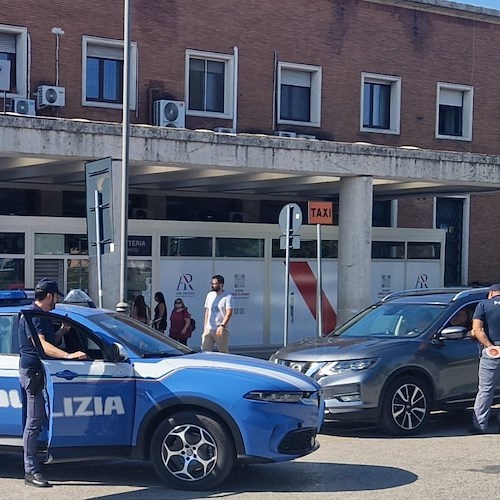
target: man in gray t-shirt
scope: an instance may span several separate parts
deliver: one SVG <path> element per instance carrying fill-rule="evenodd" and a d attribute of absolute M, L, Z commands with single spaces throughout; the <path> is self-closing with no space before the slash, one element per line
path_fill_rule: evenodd
<path fill-rule="evenodd" d="M 201 351 L 212 351 L 215 344 L 217 345 L 219 352 L 229 353 L 228 344 L 229 328 L 228 324 L 233 312 L 233 296 L 224 290 L 224 278 L 220 275 L 216 275 L 212 277 L 211 286 L 211 292 L 208 293 L 205 300 L 204 330 L 202 336 Z"/>
<path fill-rule="evenodd" d="M 487 432 L 488 422 L 494 397 L 495 390 L 500 379 L 500 357 L 492 357 L 488 349 L 490 346 L 500 346 L 500 284 L 495 284 L 490 287 L 487 299 L 480 302 L 474 312 L 472 329 L 473 335 L 483 347 L 479 365 L 479 377 L 478 392 L 475 400 L 473 418 L 473 425 L 469 432 L 473 434 L 482 434 Z M 500 431 L 500 416 L 499 414 L 498 429 Z"/>

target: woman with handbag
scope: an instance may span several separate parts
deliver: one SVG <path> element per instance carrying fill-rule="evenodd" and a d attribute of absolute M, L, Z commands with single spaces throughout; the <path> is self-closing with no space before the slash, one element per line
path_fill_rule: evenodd
<path fill-rule="evenodd" d="M 187 346 L 187 339 L 192 336 L 191 321 L 191 316 L 184 304 L 183 300 L 180 298 L 176 298 L 174 302 L 174 307 L 170 316 L 170 324 L 169 337 L 170 337 Z"/>

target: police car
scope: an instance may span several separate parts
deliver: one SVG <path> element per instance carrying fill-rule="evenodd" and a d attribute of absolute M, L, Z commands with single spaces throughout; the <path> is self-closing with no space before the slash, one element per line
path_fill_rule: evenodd
<path fill-rule="evenodd" d="M 311 453 L 319 447 L 316 437 L 323 420 L 324 406 L 318 384 L 308 377 L 288 368 L 252 358 L 218 353 L 197 353 L 123 314 L 112 311 L 77 305 L 59 304 L 50 314 L 26 309 L 28 301 L 24 292 L 4 292 L 0 297 L 0 450 L 22 450 L 22 405 L 18 379 L 18 351 L 17 328 L 19 315 L 23 313 L 34 336 L 33 318 L 44 315 L 58 330 L 62 322 L 71 326 L 60 347 L 69 352 L 80 350 L 89 355 L 86 361 L 51 359 L 40 352 L 45 372 L 49 424 L 40 446 L 47 463 L 109 457 L 124 457 L 150 460 L 159 476 L 172 487 L 197 490 L 212 489 L 226 478 L 237 463 L 261 463 L 286 461 Z"/>

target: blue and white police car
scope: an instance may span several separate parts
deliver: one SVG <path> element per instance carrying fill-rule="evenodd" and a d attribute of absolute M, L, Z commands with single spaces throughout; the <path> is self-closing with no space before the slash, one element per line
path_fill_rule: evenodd
<path fill-rule="evenodd" d="M 159 476 L 172 487 L 197 490 L 212 489 L 223 481 L 237 463 L 259 463 L 287 461 L 311 453 L 319 447 L 316 437 L 323 420 L 324 405 L 318 384 L 310 378 L 288 368 L 257 359 L 218 353 L 197 353 L 122 314 L 107 310 L 59 303 L 51 314 L 27 310 L 24 292 L 6 292 L 0 295 L 0 450 L 22 450 L 22 404 L 18 378 L 18 348 L 17 327 L 20 314 L 24 315 L 34 335 L 33 318 L 44 315 L 58 330 L 62 322 L 71 327 L 60 347 L 69 352 L 80 350 L 89 355 L 87 361 L 51 359 L 38 348 L 45 369 L 48 417 L 48 427 L 39 446 L 47 463 L 111 457 L 124 457 L 150 460 Z"/>

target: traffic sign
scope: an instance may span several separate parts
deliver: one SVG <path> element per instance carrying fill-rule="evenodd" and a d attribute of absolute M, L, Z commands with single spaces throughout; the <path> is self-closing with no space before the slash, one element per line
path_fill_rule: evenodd
<path fill-rule="evenodd" d="M 301 227 L 303 218 L 301 208 L 295 203 L 291 203 L 284 206 L 281 211 L 279 215 L 279 225 L 284 234 L 287 234 L 289 229 L 290 229 L 292 233 L 296 232 Z M 290 217 L 290 227 L 287 226 L 288 217 Z"/>
<path fill-rule="evenodd" d="M 317 201 L 308 201 L 308 224 L 333 224 L 333 202 Z"/>

